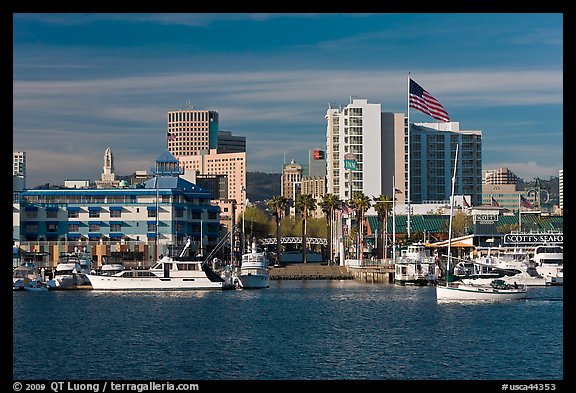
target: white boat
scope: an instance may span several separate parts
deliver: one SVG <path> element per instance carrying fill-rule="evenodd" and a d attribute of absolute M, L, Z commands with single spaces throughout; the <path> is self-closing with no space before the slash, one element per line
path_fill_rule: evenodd
<path fill-rule="evenodd" d="M 31 282 L 36 282 L 39 278 L 39 272 L 37 268 L 34 263 L 29 262 L 21 265 L 13 269 L 13 290 L 21 290 Z"/>
<path fill-rule="evenodd" d="M 551 285 L 563 285 L 563 247 L 558 245 L 537 245 L 534 250 L 533 260 L 539 274 L 546 278 L 547 282 Z"/>
<path fill-rule="evenodd" d="M 103 258 L 102 267 L 97 271 L 92 271 L 91 274 L 113 275 L 118 273 L 124 270 L 124 265 L 120 257 L 111 257 L 107 256 Z"/>
<path fill-rule="evenodd" d="M 515 300 L 527 298 L 527 287 L 523 285 L 514 286 L 501 279 L 494 279 L 489 285 L 483 284 L 478 285 L 469 283 L 458 282 L 450 283 L 446 285 L 440 285 L 436 287 L 437 300 L 441 301 L 446 300 L 454 300 L 458 301 L 467 300 L 477 300 L 498 301 Z"/>
<path fill-rule="evenodd" d="M 241 288 L 245 289 L 268 288 L 270 279 L 269 268 L 269 260 L 267 257 L 265 252 L 257 252 L 256 245 L 257 244 L 253 243 L 251 252 L 242 255 L 242 260 L 239 273 L 237 277 Z"/>
<path fill-rule="evenodd" d="M 451 282 L 450 272 L 451 260 L 452 227 L 454 200 L 454 192 L 459 144 L 456 149 L 454 168 L 452 180 L 452 190 L 450 202 L 450 215 L 448 237 L 448 246 L 446 272 L 446 285 L 436 285 L 436 296 L 438 301 L 473 301 L 484 300 L 497 301 L 522 299 L 527 297 L 527 287 L 524 285 L 519 285 L 513 286 L 500 279 L 495 279 L 488 285 L 484 284 L 480 285 L 468 284 L 461 282 Z"/>
<path fill-rule="evenodd" d="M 85 258 L 81 258 L 81 254 L 77 252 L 66 252 L 60 254 L 54 275 L 54 280 L 59 289 L 71 289 L 83 285 L 87 285 L 90 283 L 86 275 L 90 272 L 89 267 L 90 266 Z"/>
<path fill-rule="evenodd" d="M 230 289 L 234 288 L 231 278 L 227 280 L 212 270 L 208 263 L 202 260 L 191 260 L 184 256 L 191 244 L 189 239 L 178 257 L 164 256 L 152 267 L 144 270 L 134 269 L 125 269 L 112 275 L 88 274 L 93 290 L 196 290 L 219 289 Z"/>
<path fill-rule="evenodd" d="M 424 286 L 434 282 L 435 263 L 434 258 L 430 255 L 429 250 L 426 250 L 424 244 L 416 243 L 408 246 L 406 250 L 401 250 L 401 256 L 395 262 L 394 283 L 400 285 L 407 285 Z"/>

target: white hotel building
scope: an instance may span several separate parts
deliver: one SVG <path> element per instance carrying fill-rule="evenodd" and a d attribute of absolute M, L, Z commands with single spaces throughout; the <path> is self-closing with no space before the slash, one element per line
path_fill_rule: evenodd
<path fill-rule="evenodd" d="M 473 205 L 481 205 L 482 185 L 482 132 L 477 130 L 471 131 L 461 131 L 458 122 L 435 123 L 412 123 L 410 129 L 410 168 L 408 168 L 408 137 L 406 124 L 407 119 L 404 113 L 382 113 L 380 104 L 371 104 L 365 99 L 353 98 L 346 107 L 338 109 L 329 107 L 325 117 L 327 121 L 327 150 L 326 154 L 327 180 L 327 193 L 338 195 L 341 200 L 347 201 L 358 191 L 371 198 L 383 194 L 389 196 L 393 195 L 393 186 L 403 193 L 397 196 L 397 208 L 405 204 L 409 196 L 412 204 L 430 203 L 430 201 L 446 201 L 450 199 L 452 170 L 456 145 L 460 145 L 455 194 L 460 195 L 470 195 Z M 345 169 L 345 159 L 351 155 L 356 160 L 356 170 Z M 372 208 L 368 214 L 375 214 Z M 410 187 L 407 183 L 410 175 Z"/>

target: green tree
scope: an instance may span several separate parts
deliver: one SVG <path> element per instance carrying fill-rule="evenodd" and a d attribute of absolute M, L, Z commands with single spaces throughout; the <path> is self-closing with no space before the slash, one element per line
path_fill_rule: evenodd
<path fill-rule="evenodd" d="M 387 258 L 387 248 L 388 246 L 387 225 L 389 213 L 392 211 L 393 205 L 391 196 L 381 194 L 377 197 L 373 197 L 375 211 L 377 212 L 378 219 L 379 225 L 379 229 L 378 233 L 381 238 L 381 248 L 384 252 L 380 252 L 379 258 Z"/>
<path fill-rule="evenodd" d="M 363 259 L 362 258 L 364 235 L 364 219 L 365 213 L 371 206 L 370 198 L 361 192 L 354 193 L 354 195 L 350 203 L 350 207 L 355 210 L 356 217 L 359 217 L 356 224 L 358 229 L 359 239 L 359 243 L 357 253 L 357 258 Z"/>
<path fill-rule="evenodd" d="M 272 226 L 268 215 L 263 210 L 256 207 L 246 207 L 243 218 L 241 214 L 237 219 L 237 227 L 242 227 L 242 219 L 244 219 L 245 232 L 247 232 L 243 235 L 247 237 L 248 247 L 251 247 L 251 243 L 257 240 L 266 237 L 271 231 Z"/>
<path fill-rule="evenodd" d="M 306 226 L 308 218 L 311 212 L 316 209 L 316 201 L 312 194 L 301 194 L 296 197 L 295 206 L 296 212 L 300 214 L 302 221 L 302 247 L 303 263 L 307 263 L 307 253 Z"/>
<path fill-rule="evenodd" d="M 328 258 L 328 263 L 332 265 L 333 259 L 333 246 L 332 242 L 333 238 L 333 230 L 336 219 L 336 211 L 341 208 L 341 201 L 338 196 L 333 194 L 327 193 L 322 197 L 322 201 L 320 202 L 320 206 L 325 214 L 327 222 L 327 232 Z"/>
<path fill-rule="evenodd" d="M 268 208 L 273 211 L 276 221 L 276 242 L 277 240 L 276 264 L 280 264 L 281 246 L 281 222 L 283 218 L 285 212 L 288 207 L 288 202 L 287 198 L 281 195 L 278 195 L 271 198 L 267 203 Z"/>

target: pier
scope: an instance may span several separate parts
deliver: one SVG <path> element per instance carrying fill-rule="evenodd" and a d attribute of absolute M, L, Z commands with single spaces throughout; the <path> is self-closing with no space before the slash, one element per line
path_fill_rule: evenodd
<path fill-rule="evenodd" d="M 375 264 L 371 261 L 361 261 L 356 265 L 348 265 L 347 269 L 353 277 L 355 279 L 359 281 L 373 283 L 394 283 L 394 264 L 389 261 L 377 261 Z"/>
<path fill-rule="evenodd" d="M 337 280 L 354 279 L 354 277 L 345 266 L 321 264 L 317 263 L 296 263 L 292 264 L 287 264 L 279 266 L 270 266 L 270 280 Z"/>

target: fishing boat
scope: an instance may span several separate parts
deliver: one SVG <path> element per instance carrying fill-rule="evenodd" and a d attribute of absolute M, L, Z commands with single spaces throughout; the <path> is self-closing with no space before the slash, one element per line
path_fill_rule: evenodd
<path fill-rule="evenodd" d="M 453 275 L 450 274 L 451 258 L 452 228 L 454 201 L 454 195 L 455 183 L 459 145 L 456 145 L 456 150 L 453 175 L 452 180 L 452 188 L 450 204 L 450 213 L 448 237 L 448 246 L 446 270 L 446 285 L 436 285 L 436 296 L 438 301 L 454 300 L 459 301 L 468 301 L 483 300 L 498 301 L 523 299 L 527 297 L 527 289 L 526 285 L 511 285 L 500 279 L 495 279 L 491 281 L 489 285 L 485 284 L 476 285 L 471 283 L 464 283 L 461 281 L 453 280 Z"/>
<path fill-rule="evenodd" d="M 435 278 L 434 274 L 435 266 L 434 258 L 430 254 L 425 248 L 424 244 L 416 243 L 408 246 L 406 250 L 402 250 L 401 255 L 395 262 L 394 283 L 400 285 L 406 285 L 425 286 L 434 282 Z"/>
<path fill-rule="evenodd" d="M 150 269 L 125 269 L 112 275 L 88 274 L 93 290 L 197 290 L 220 289 L 230 289 L 234 288 L 231 277 L 227 279 L 216 273 L 205 260 L 191 259 L 185 255 L 190 246 L 190 237 L 178 257 L 162 256 Z"/>
<path fill-rule="evenodd" d="M 243 254 L 239 274 L 237 275 L 239 286 L 244 289 L 268 288 L 270 279 L 269 268 L 269 260 L 267 257 L 265 252 L 257 252 L 256 243 L 252 243 L 252 248 L 250 253 Z"/>

